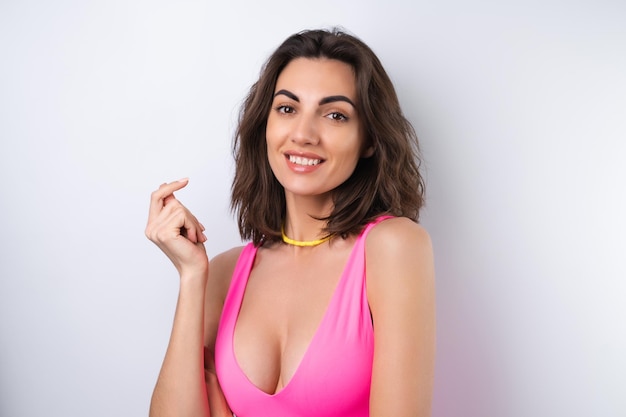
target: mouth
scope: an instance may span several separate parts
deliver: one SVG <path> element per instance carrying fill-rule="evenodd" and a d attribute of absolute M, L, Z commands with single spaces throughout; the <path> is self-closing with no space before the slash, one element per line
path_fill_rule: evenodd
<path fill-rule="evenodd" d="M 323 162 L 323 160 L 319 159 L 308 158 L 300 156 L 290 155 L 286 155 L 290 163 L 297 165 L 304 166 L 314 166 L 319 164 Z"/>

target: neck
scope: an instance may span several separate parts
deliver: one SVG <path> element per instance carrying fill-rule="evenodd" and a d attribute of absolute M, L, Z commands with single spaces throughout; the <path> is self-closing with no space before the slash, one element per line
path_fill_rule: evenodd
<path fill-rule="evenodd" d="M 303 241 L 292 239 L 287 236 L 284 231 L 284 227 L 281 227 L 282 241 L 287 244 L 298 247 L 314 247 L 322 244 L 330 240 L 331 236 L 332 235 L 328 235 L 324 237 L 319 239 Z"/>
<path fill-rule="evenodd" d="M 289 238 L 298 241 L 313 241 L 327 237 L 323 230 L 326 225 L 324 221 L 318 220 L 316 218 L 322 218 L 328 216 L 332 209 L 332 205 L 327 201 L 323 201 L 319 198 L 311 198 L 298 196 L 297 198 L 287 195 L 286 202 L 286 215 L 284 223 L 284 234 Z"/>

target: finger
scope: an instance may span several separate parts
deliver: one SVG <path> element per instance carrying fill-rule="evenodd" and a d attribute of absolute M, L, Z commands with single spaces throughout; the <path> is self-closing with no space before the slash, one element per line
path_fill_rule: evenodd
<path fill-rule="evenodd" d="M 199 224 L 193 221 L 188 222 L 189 227 L 185 226 L 184 231 L 185 229 L 185 237 L 194 243 L 203 243 L 207 241 L 207 238 L 200 227 Z"/>
<path fill-rule="evenodd" d="M 184 235 L 187 239 L 193 243 L 201 242 L 201 235 L 202 233 L 196 221 L 195 221 L 187 214 L 183 219 L 183 225 L 181 229 L 181 234 L 185 231 Z"/>
<path fill-rule="evenodd" d="M 207 238 L 205 234 L 203 233 L 206 229 L 202 223 L 192 214 L 190 213 L 191 216 L 193 221 L 194 221 L 197 226 L 197 241 L 202 243 L 206 242 Z"/>
<path fill-rule="evenodd" d="M 173 193 L 163 198 L 163 206 L 165 206 L 172 201 L 176 199 Z"/>
<path fill-rule="evenodd" d="M 146 228 L 146 236 L 151 240 L 161 240 L 160 236 L 176 237 L 180 234 L 180 229 L 184 222 L 183 218 L 188 211 L 179 200 L 173 199 L 173 201 L 165 206 L 164 205 L 160 211 L 154 210 L 151 206 L 151 211 Z M 176 231 L 175 235 L 169 234 L 174 230 Z M 166 230 L 168 233 L 163 234 Z"/>
<path fill-rule="evenodd" d="M 196 232 L 197 234 L 197 240 L 199 243 L 203 243 L 207 241 L 208 240 L 206 236 L 200 228 L 198 228 Z"/>
<path fill-rule="evenodd" d="M 163 208 L 165 204 L 165 201 L 170 195 L 173 199 L 173 192 L 181 189 L 187 185 L 189 181 L 188 177 L 180 180 L 172 182 L 168 184 L 162 184 L 158 190 L 154 191 L 151 195 L 151 200 L 150 204 L 149 217 L 155 217 Z"/>
<path fill-rule="evenodd" d="M 203 232 L 204 230 L 197 218 L 190 213 L 186 208 L 185 210 L 184 224 L 180 231 L 182 235 L 184 230 L 184 236 L 189 240 L 194 243 L 203 243 L 208 240 L 206 236 Z"/>
<path fill-rule="evenodd" d="M 198 241 L 202 243 L 206 242 L 208 239 L 205 234 L 204 231 L 206 230 L 202 223 L 198 222 L 199 229 L 198 230 Z"/>
<path fill-rule="evenodd" d="M 175 208 L 171 207 L 175 205 L 170 205 L 164 208 L 154 220 L 149 223 L 149 227 L 148 238 L 161 247 L 163 245 L 168 246 L 174 244 L 178 240 L 182 238 L 183 240 L 188 241 L 187 236 L 187 232 L 184 226 L 184 208 L 178 203 Z"/>
<path fill-rule="evenodd" d="M 193 243 L 204 243 L 207 239 L 203 233 L 197 218 L 183 205 L 178 200 L 174 200 L 171 204 L 167 204 L 159 214 L 153 223 L 158 224 L 157 228 L 168 230 L 176 230 L 176 236 L 180 235 Z"/>

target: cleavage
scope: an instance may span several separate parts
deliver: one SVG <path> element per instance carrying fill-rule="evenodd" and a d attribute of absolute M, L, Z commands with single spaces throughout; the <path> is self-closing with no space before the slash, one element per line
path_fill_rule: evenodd
<path fill-rule="evenodd" d="M 323 330 L 320 326 L 328 310 L 348 255 L 339 253 L 325 258 L 325 262 L 321 263 L 314 259 L 307 263 L 290 263 L 289 259 L 274 257 L 259 250 L 255 264 L 247 283 L 234 332 L 234 353 L 239 366 L 250 382 L 260 390 L 268 394 L 276 394 L 286 387 L 297 373 L 301 362 L 309 350 L 317 333 Z"/>

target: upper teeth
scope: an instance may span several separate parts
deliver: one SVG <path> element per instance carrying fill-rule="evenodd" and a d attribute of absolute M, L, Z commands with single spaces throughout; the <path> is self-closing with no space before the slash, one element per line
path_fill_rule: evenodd
<path fill-rule="evenodd" d="M 289 161 L 292 163 L 300 165 L 310 166 L 319 164 L 322 161 L 319 159 L 311 159 L 297 156 L 289 155 Z"/>

